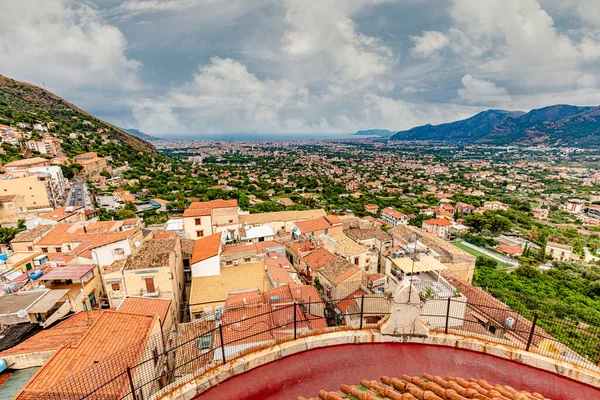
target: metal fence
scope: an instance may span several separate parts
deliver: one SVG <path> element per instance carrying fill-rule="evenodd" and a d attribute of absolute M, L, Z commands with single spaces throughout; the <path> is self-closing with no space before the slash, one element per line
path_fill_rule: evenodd
<path fill-rule="evenodd" d="M 123 351 L 94 363 L 93 367 L 73 375 L 66 380 L 42 393 L 30 395 L 25 392 L 19 399 L 65 400 L 76 399 L 119 400 L 146 400 L 164 387 L 186 376 L 194 376 L 235 359 L 246 353 L 284 342 L 337 329 L 361 329 L 374 328 L 379 320 L 389 313 L 392 299 L 383 295 L 366 294 L 333 301 L 241 304 L 235 307 L 229 307 L 223 312 L 205 314 L 200 318 L 188 323 L 176 325 L 171 333 L 152 336 Z M 600 325 L 586 325 L 545 313 L 541 310 L 522 310 L 518 313 L 493 298 L 488 301 L 468 301 L 462 295 L 446 298 L 428 298 L 424 304 L 420 316 L 433 332 L 474 336 L 488 341 L 502 343 L 562 360 L 600 372 L 597 364 L 600 359 Z"/>

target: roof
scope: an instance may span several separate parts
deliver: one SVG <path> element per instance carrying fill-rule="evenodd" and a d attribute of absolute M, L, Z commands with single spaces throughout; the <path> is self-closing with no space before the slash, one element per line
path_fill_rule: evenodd
<path fill-rule="evenodd" d="M 0 203 L 5 203 L 12 202 L 17 196 L 21 196 L 23 195 L 16 194 L 12 194 L 10 195 L 6 195 L 0 196 Z"/>
<path fill-rule="evenodd" d="M 267 225 L 261 225 L 263 226 L 250 227 L 245 229 L 245 236 L 241 238 L 249 240 L 263 237 L 274 236 L 275 234 L 271 226 Z"/>
<path fill-rule="evenodd" d="M 260 262 L 256 263 L 248 263 L 237 266 L 225 267 L 221 268 L 221 275 L 198 277 L 192 277 L 191 291 L 189 302 L 192 312 L 196 312 L 203 311 L 204 307 L 211 306 L 215 306 L 224 303 L 227 297 L 228 293 L 239 291 L 246 289 L 258 289 L 262 290 L 269 287 L 266 278 L 264 263 Z"/>
<path fill-rule="evenodd" d="M 30 242 L 44 235 L 49 231 L 53 229 L 54 225 L 40 225 L 31 230 L 17 234 L 10 243 Z"/>
<path fill-rule="evenodd" d="M 303 233 L 308 233 L 327 229 L 331 226 L 324 217 L 309 220 L 299 221 L 294 222 L 294 225 Z"/>
<path fill-rule="evenodd" d="M 221 238 L 222 234 L 223 233 L 219 232 L 201 239 L 195 240 L 191 261 L 192 265 L 193 264 L 218 255 L 221 244 Z"/>
<path fill-rule="evenodd" d="M 205 202 L 192 202 L 188 208 L 184 212 L 183 216 L 187 217 L 206 216 L 211 215 L 211 211 L 216 208 L 229 208 L 238 207 L 237 199 L 229 200 L 224 200 L 218 199 Z"/>
<path fill-rule="evenodd" d="M 330 245 L 335 248 L 334 252 L 343 254 L 345 256 L 349 256 L 366 253 L 368 250 L 368 248 L 364 246 L 359 244 L 351 239 L 345 235 L 341 234 L 342 235 L 327 236 L 323 238 L 325 245 Z"/>
<path fill-rule="evenodd" d="M 30 313 L 39 313 L 43 314 L 51 310 L 55 306 L 57 302 L 61 301 L 69 291 L 69 289 L 59 289 L 57 290 L 50 290 L 46 295 L 42 297 L 31 306 L 27 311 Z"/>
<path fill-rule="evenodd" d="M 41 246 L 61 246 L 65 243 L 71 242 L 73 239 L 83 233 L 83 230 L 74 224 L 59 224 L 54 226 L 52 230 L 45 235 L 36 245 Z"/>
<path fill-rule="evenodd" d="M 314 271 L 318 270 L 322 267 L 336 258 L 336 256 L 324 248 L 320 248 L 315 250 L 309 254 L 303 257 L 304 263 Z"/>
<path fill-rule="evenodd" d="M 573 247 L 568 245 L 560 244 L 561 243 L 552 242 L 548 241 L 546 245 L 547 246 L 553 247 L 565 250 L 572 251 L 573 249 Z"/>
<path fill-rule="evenodd" d="M 409 257 L 403 257 L 395 258 L 391 259 L 392 263 L 398 268 L 402 270 L 405 273 L 416 273 L 432 271 L 440 271 L 448 268 L 445 266 L 434 257 L 430 256 L 420 255 L 417 260 L 415 260 L 413 264 L 413 259 Z"/>
<path fill-rule="evenodd" d="M 62 207 L 40 215 L 41 218 L 57 221 L 60 221 L 69 217 L 76 214 L 76 212 L 83 209 L 83 207 L 81 206 L 76 206 L 78 207 L 74 207 L 72 212 L 68 212 L 66 211 L 67 207 Z"/>
<path fill-rule="evenodd" d="M 0 353 L 0 357 L 3 357 L 20 354 L 26 354 L 56 350 L 62 347 L 76 346 L 105 310 L 92 310 L 94 311 L 80 312 L 63 321 L 51 328 L 45 329 L 25 340 L 15 346 Z"/>
<path fill-rule="evenodd" d="M 281 221 L 282 222 L 287 222 L 304 220 L 317 218 L 320 217 L 324 217 L 326 214 L 323 209 L 317 209 L 315 210 L 293 211 L 285 211 L 251 214 L 243 214 L 239 216 L 240 224 L 254 225 Z"/>
<path fill-rule="evenodd" d="M 450 221 L 444 218 L 441 218 L 439 219 L 424 220 L 423 223 L 423 224 L 440 226 L 451 226 L 452 224 Z"/>
<path fill-rule="evenodd" d="M 35 157 L 31 158 L 13 161 L 9 163 L 6 164 L 5 167 L 26 167 L 30 165 L 33 165 L 38 164 L 44 162 L 49 162 L 49 160 L 39 157 Z"/>
<path fill-rule="evenodd" d="M 80 279 L 95 268 L 95 264 L 76 264 L 74 265 L 66 265 L 58 266 L 54 268 L 49 272 L 44 274 L 39 280 L 59 280 L 76 279 Z"/>
<path fill-rule="evenodd" d="M 482 379 L 469 378 L 465 379 L 458 377 L 446 376 L 444 378 L 426 373 L 422 373 L 422 378 L 417 376 L 401 375 L 400 378 L 381 376 L 381 383 L 373 380 L 364 379 L 354 385 L 341 384 L 339 391 L 328 392 L 320 389 L 318 399 L 336 399 L 349 398 L 372 399 L 382 398 L 399 399 L 427 399 L 450 400 L 471 398 L 492 399 L 546 399 L 547 396 L 516 389 L 504 384 L 491 384 Z M 308 400 L 300 395 L 296 400 Z"/>
<path fill-rule="evenodd" d="M 341 283 L 358 272 L 362 271 L 359 267 L 349 262 L 344 258 L 338 256 L 333 260 L 329 262 L 317 271 L 329 280 L 332 284 L 337 285 Z"/>
<path fill-rule="evenodd" d="M 392 236 L 388 233 L 378 228 L 368 228 L 366 229 L 352 229 L 344 230 L 344 234 L 345 234 L 350 238 L 354 240 L 360 240 L 377 239 L 381 242 L 392 241 Z"/>
<path fill-rule="evenodd" d="M 515 255 L 523 253 L 523 249 L 519 246 L 513 246 L 501 244 L 496 247 L 496 249 L 510 255 Z"/>
<path fill-rule="evenodd" d="M 27 384 L 16 399 L 27 399 L 40 398 L 39 393 L 66 393 L 68 388 L 71 394 L 74 389 L 67 383 L 75 379 L 79 383 L 77 388 L 78 393 L 89 393 L 101 387 L 115 376 L 107 371 L 105 366 L 110 364 L 115 372 L 124 370 L 127 365 L 133 365 L 138 362 L 144 351 L 146 344 L 158 318 L 110 311 L 106 311 L 102 314 L 80 342 L 71 347 L 63 347 L 53 355 Z M 95 395 L 100 395 L 103 390 L 122 392 L 125 388 L 126 380 L 117 380 L 112 384 L 104 387 Z M 94 376 L 94 380 L 80 379 L 84 376 Z M 105 373 L 101 374 L 98 368 L 104 368 Z M 101 360 L 111 359 L 108 363 Z"/>
<path fill-rule="evenodd" d="M 27 309 L 30 305 L 34 304 L 37 300 L 46 294 L 50 290 L 41 290 L 37 291 L 18 292 L 11 294 L 7 294 L 3 296 L 0 296 L 0 315 L 14 314 L 21 310 Z"/>
<path fill-rule="evenodd" d="M 171 308 L 171 299 L 162 298 L 134 297 L 126 296 L 117 309 L 118 312 L 133 314 L 154 316 L 155 315 L 160 318 L 161 325 L 163 325 L 168 315 Z"/>
<path fill-rule="evenodd" d="M 124 264 L 124 268 L 127 270 L 140 270 L 161 267 L 170 267 L 171 255 L 176 251 L 177 245 L 177 239 L 153 239 L 144 242 L 138 253 L 129 255 Z"/>
<path fill-rule="evenodd" d="M 327 222 L 332 225 L 341 224 L 342 222 L 342 221 L 339 216 L 335 215 L 327 215 L 324 217 Z"/>

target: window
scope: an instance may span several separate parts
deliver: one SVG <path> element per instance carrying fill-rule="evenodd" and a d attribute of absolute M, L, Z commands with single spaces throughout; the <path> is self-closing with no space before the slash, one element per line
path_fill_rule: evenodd
<path fill-rule="evenodd" d="M 203 237 L 204 235 L 203 231 L 197 231 L 196 233 L 197 237 Z"/>
<path fill-rule="evenodd" d="M 34 250 L 32 246 L 28 246 L 28 251 L 33 252 Z"/>
<path fill-rule="evenodd" d="M 233 223 L 234 220 L 233 219 L 229 219 L 229 223 Z"/>
<path fill-rule="evenodd" d="M 244 262 L 251 262 L 251 258 L 249 257 L 245 258 L 244 257 Z"/>
<path fill-rule="evenodd" d="M 91 308 L 96 307 L 97 303 L 95 295 L 95 292 L 92 292 L 88 297 L 90 302 Z"/>
<path fill-rule="evenodd" d="M 31 263 L 27 263 L 26 266 L 26 270 L 28 271 L 32 269 L 32 267 Z"/>
<path fill-rule="evenodd" d="M 201 225 L 201 220 L 200 218 L 196 218 L 195 221 L 195 225 Z"/>
<path fill-rule="evenodd" d="M 55 247 L 55 251 L 58 253 L 61 253 L 62 252 L 62 248 L 58 247 L 56 249 Z"/>
<path fill-rule="evenodd" d="M 113 250 L 113 257 L 115 260 L 119 260 L 124 258 L 125 256 L 125 252 L 123 248 L 117 248 Z"/>
<path fill-rule="evenodd" d="M 120 283 L 115 283 L 111 284 L 111 289 L 114 291 L 120 291 Z"/>
<path fill-rule="evenodd" d="M 41 250 L 43 253 L 48 253 L 48 248 L 46 247 L 42 247 Z"/>
<path fill-rule="evenodd" d="M 355 257 L 354 259 L 354 263 L 355 265 L 359 265 L 359 257 Z"/>

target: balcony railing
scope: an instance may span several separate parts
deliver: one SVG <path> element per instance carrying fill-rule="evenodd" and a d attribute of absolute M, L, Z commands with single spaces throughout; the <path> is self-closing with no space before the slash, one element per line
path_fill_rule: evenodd
<path fill-rule="evenodd" d="M 219 366 L 258 349 L 303 337 L 341 329 L 351 330 L 375 329 L 378 325 L 371 322 L 390 313 L 381 313 L 381 305 L 374 307 L 373 302 L 389 303 L 391 299 L 378 295 L 364 295 L 340 300 L 297 303 L 256 305 L 240 304 L 215 313 L 203 314 L 202 318 L 178 326 L 170 334 L 154 336 L 127 350 L 98 361 L 90 369 L 74 375 L 43 393 L 36 393 L 36 399 L 127 399 L 135 400 L 146 399 L 180 377 L 198 374 L 208 368 Z M 422 308 L 421 319 L 432 332 L 480 337 L 489 342 L 494 342 L 564 361 L 595 372 L 600 372 L 600 323 L 586 325 L 537 310 L 527 310 L 517 313 L 499 301 L 481 302 L 470 302 L 463 296 L 451 296 L 447 298 L 428 298 Z M 356 303 L 341 316 L 335 305 L 353 299 Z M 144 349 L 139 363 L 130 365 L 127 361 L 139 357 L 130 355 L 136 349 Z M 350 319 L 359 323 L 347 324 Z"/>

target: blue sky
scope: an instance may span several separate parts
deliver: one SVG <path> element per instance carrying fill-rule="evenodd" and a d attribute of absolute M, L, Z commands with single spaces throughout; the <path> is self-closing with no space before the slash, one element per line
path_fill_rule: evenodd
<path fill-rule="evenodd" d="M 487 108 L 527 110 L 557 103 L 600 105 L 600 0 L 95 0 L 0 0 L 4 23 L 0 25 L 0 74 L 44 86 L 92 113 L 119 126 L 137 128 L 149 134 L 244 132 L 353 132 L 359 129 L 380 128 L 399 130 L 427 123 L 439 123 L 463 118 Z"/>

